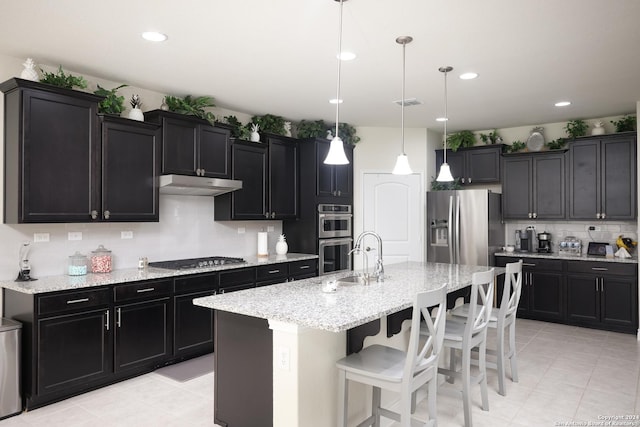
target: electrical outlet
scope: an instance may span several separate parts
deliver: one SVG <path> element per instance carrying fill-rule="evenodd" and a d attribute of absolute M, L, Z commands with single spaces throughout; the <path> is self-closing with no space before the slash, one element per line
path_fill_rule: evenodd
<path fill-rule="evenodd" d="M 290 351 L 288 347 L 278 347 L 278 352 L 277 359 L 278 367 L 279 369 L 289 371 L 290 367 Z"/>
<path fill-rule="evenodd" d="M 133 232 L 131 231 L 121 231 L 121 239 L 132 239 L 133 237 Z"/>
<path fill-rule="evenodd" d="M 237 233 L 240 234 L 244 234 L 246 230 L 245 227 L 238 227 L 237 229 Z"/>
<path fill-rule="evenodd" d="M 68 232 L 68 240 L 71 241 L 78 241 L 82 240 L 83 236 L 82 237 L 82 232 Z"/>
<path fill-rule="evenodd" d="M 586 230 L 589 231 L 601 231 L 601 227 L 600 226 L 596 226 L 588 225 L 587 227 L 586 225 Z"/>
<path fill-rule="evenodd" d="M 274 226 L 267 226 L 267 232 L 273 232 L 274 230 Z"/>
<path fill-rule="evenodd" d="M 49 242 L 50 240 L 50 234 L 48 233 L 34 233 L 33 238 L 34 243 L 45 242 Z"/>

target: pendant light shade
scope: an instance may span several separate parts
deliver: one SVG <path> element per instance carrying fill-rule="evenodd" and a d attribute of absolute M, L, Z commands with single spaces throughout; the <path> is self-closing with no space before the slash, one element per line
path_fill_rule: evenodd
<path fill-rule="evenodd" d="M 454 181 L 451 171 L 446 159 L 447 145 L 447 124 L 448 120 L 447 91 L 447 73 L 454 69 L 450 66 L 446 66 L 444 67 L 440 67 L 438 70 L 444 74 L 444 92 L 445 106 L 444 129 L 444 161 L 440 168 L 440 171 L 435 181 L 442 182 L 450 182 Z"/>
<path fill-rule="evenodd" d="M 402 64 L 403 72 L 402 80 L 401 117 L 401 141 L 402 145 L 401 154 L 397 156 L 396 163 L 392 173 L 398 175 L 408 175 L 413 173 L 404 150 L 404 119 L 405 97 L 405 64 L 406 66 L 405 56 L 406 44 L 412 42 L 413 38 L 409 36 L 401 36 L 396 39 L 397 43 L 402 45 L 403 51 L 403 66 Z"/>
<path fill-rule="evenodd" d="M 330 144 L 329 152 L 324 160 L 324 164 L 342 165 L 350 163 L 346 156 L 342 139 L 339 136 L 339 112 L 340 104 L 341 62 L 340 55 L 342 51 L 342 26 L 343 6 L 344 0 L 335 0 L 340 2 L 339 23 L 339 35 L 337 61 L 337 78 L 336 103 L 336 119 L 334 136 Z"/>

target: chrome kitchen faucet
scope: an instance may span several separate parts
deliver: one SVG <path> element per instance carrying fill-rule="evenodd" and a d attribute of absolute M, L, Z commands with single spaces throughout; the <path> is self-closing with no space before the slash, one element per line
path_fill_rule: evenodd
<path fill-rule="evenodd" d="M 363 231 L 357 238 L 354 247 L 350 253 L 357 252 L 361 252 L 361 243 L 365 236 L 370 235 L 376 238 L 378 243 L 378 258 L 373 274 L 376 278 L 377 282 L 384 282 L 384 273 L 382 245 L 382 240 L 380 236 L 376 233 L 372 231 Z M 369 251 L 370 247 L 365 250 Z"/>

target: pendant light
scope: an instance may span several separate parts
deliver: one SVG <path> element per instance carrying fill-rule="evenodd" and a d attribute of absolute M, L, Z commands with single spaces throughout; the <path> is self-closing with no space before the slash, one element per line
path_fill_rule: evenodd
<path fill-rule="evenodd" d="M 341 68 L 342 36 L 342 28 L 343 4 L 345 0 L 335 0 L 340 2 L 339 27 L 339 35 L 337 61 L 337 84 L 336 107 L 336 114 L 335 133 L 330 145 L 329 152 L 324 160 L 324 164 L 341 165 L 349 163 L 344 150 L 343 142 L 338 133 L 339 127 L 339 108 L 341 100 L 340 98 Z"/>
<path fill-rule="evenodd" d="M 440 72 L 444 73 L 445 116 L 444 119 L 444 161 L 441 166 L 439 174 L 435 181 L 442 182 L 450 182 L 454 181 L 451 171 L 446 159 L 447 145 L 447 124 L 448 120 L 447 101 L 447 73 L 453 70 L 452 66 L 439 67 Z"/>
<path fill-rule="evenodd" d="M 401 36 L 396 39 L 397 43 L 402 45 L 403 49 L 403 75 L 402 79 L 401 118 L 401 139 L 402 147 L 401 154 L 397 156 L 396 163 L 392 173 L 396 175 L 406 175 L 413 174 L 407 157 L 404 150 L 404 119 L 405 97 L 405 63 L 406 65 L 405 56 L 406 44 L 412 42 L 413 38 L 410 36 Z"/>

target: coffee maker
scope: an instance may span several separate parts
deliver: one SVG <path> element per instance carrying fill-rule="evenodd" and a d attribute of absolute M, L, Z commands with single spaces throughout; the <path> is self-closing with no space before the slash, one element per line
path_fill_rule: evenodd
<path fill-rule="evenodd" d="M 533 252 L 533 249 L 535 230 L 533 227 L 529 227 L 525 230 L 515 230 L 515 252 Z"/>
<path fill-rule="evenodd" d="M 538 247 L 537 252 L 542 253 L 550 253 L 552 252 L 551 243 L 551 234 L 545 231 L 537 234 L 538 243 Z"/>

